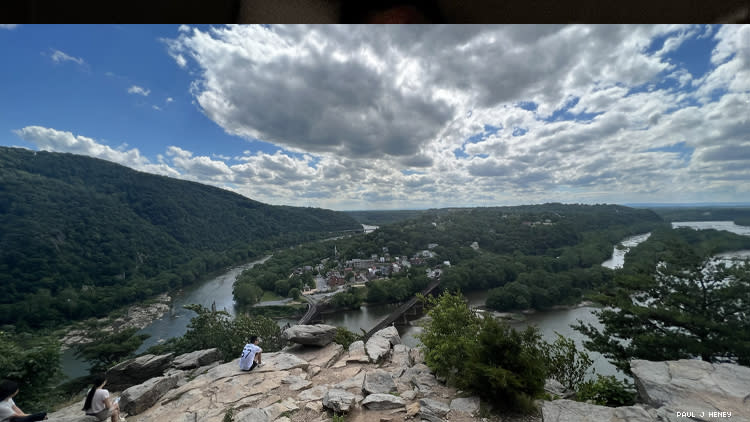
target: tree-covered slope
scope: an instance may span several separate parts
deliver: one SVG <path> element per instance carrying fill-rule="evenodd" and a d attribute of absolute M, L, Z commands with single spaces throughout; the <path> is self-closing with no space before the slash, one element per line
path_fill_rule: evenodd
<path fill-rule="evenodd" d="M 32 151 L 14 148 L 0 148 L 0 324 L 15 323 L 28 326 L 52 325 L 62 320 L 100 315 L 118 306 L 140 300 L 154 293 L 188 284 L 207 272 L 257 255 L 268 249 L 312 239 L 333 231 L 356 229 L 360 227 L 350 216 L 329 210 L 267 205 L 219 188 L 140 172 L 107 161 L 76 155 Z"/>

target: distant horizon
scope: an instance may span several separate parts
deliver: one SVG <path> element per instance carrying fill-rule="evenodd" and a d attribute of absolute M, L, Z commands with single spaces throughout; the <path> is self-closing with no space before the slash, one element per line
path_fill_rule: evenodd
<path fill-rule="evenodd" d="M 115 162 L 137 170 L 220 187 L 264 203 L 343 210 L 403 210 L 554 202 L 629 204 L 750 203 L 750 49 L 750 24 L 738 25 L 443 25 L 439 26 L 167 25 L 0 25 L 0 44 L 5 60 L 0 70 L 0 87 L 6 100 L 0 104 L 0 145 L 80 154 Z"/>

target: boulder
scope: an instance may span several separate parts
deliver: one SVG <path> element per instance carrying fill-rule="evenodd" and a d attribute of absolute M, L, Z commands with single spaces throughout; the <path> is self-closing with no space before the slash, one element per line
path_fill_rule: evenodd
<path fill-rule="evenodd" d="M 397 344 L 393 346 L 392 353 L 390 359 L 392 365 L 397 367 L 405 369 L 411 366 L 410 357 L 409 353 L 410 349 L 408 346 L 401 344 Z"/>
<path fill-rule="evenodd" d="M 377 394 L 370 394 L 363 400 L 362 405 L 368 409 L 373 410 L 386 410 L 390 409 L 403 408 L 406 404 L 405 400 L 400 397 L 388 394 L 375 393 Z"/>
<path fill-rule="evenodd" d="M 299 394 L 297 397 L 300 401 L 313 401 L 320 400 L 324 398 L 328 390 L 328 388 L 322 385 L 318 385 Z"/>
<path fill-rule="evenodd" d="M 462 412 L 472 414 L 474 414 L 479 411 L 480 407 L 480 399 L 477 397 L 467 397 L 465 398 L 459 398 L 453 399 L 450 403 L 450 410 L 453 411 Z"/>
<path fill-rule="evenodd" d="M 288 328 L 284 331 L 283 336 L 291 342 L 304 345 L 325 346 L 331 343 L 336 331 L 336 327 L 322 324 L 318 324 L 314 325 L 295 325 Z"/>
<path fill-rule="evenodd" d="M 552 401 L 544 401 L 542 405 L 542 420 L 545 422 L 654 422 L 658 420 L 664 420 L 657 416 L 655 412 L 646 410 L 640 406 L 634 406 L 620 407 L 614 408 L 563 399 Z"/>
<path fill-rule="evenodd" d="M 378 369 L 370 371 L 365 374 L 363 387 L 362 388 L 366 393 L 371 394 L 396 392 L 397 388 L 395 382 L 389 373 L 383 370 Z"/>
<path fill-rule="evenodd" d="M 643 401 L 667 414 L 676 414 L 676 412 L 693 412 L 699 415 L 704 412 L 714 411 L 731 412 L 732 422 L 750 422 L 750 368 L 733 364 L 719 363 L 714 364 L 698 360 L 686 360 L 655 362 L 642 360 L 633 360 L 630 364 L 634 380 L 640 396 Z"/>
<path fill-rule="evenodd" d="M 287 349 L 287 352 L 296 356 L 301 359 L 308 361 L 311 366 L 318 366 L 322 368 L 330 368 L 339 358 L 343 353 L 343 346 L 335 343 L 331 343 L 323 347 L 317 346 L 310 346 L 296 345 Z"/>
<path fill-rule="evenodd" d="M 410 365 L 414 365 L 424 363 L 424 354 L 422 350 L 418 348 L 412 348 L 410 349 L 409 350 L 409 355 Z"/>
<path fill-rule="evenodd" d="M 559 381 L 550 378 L 545 380 L 544 390 L 551 395 L 566 398 L 571 398 L 567 396 L 569 396 L 571 392 L 563 385 Z"/>
<path fill-rule="evenodd" d="M 378 331 L 371 336 L 365 344 L 365 348 L 370 361 L 377 362 L 389 354 L 392 346 L 401 343 L 400 337 L 395 327 L 391 326 Z"/>
<path fill-rule="evenodd" d="M 333 386 L 335 387 L 333 388 L 347 390 L 351 389 L 355 389 L 359 392 L 363 391 L 363 386 L 365 378 L 365 372 L 361 372 L 356 375 L 341 382 Z"/>
<path fill-rule="evenodd" d="M 447 415 L 450 410 L 449 404 L 436 400 L 428 398 L 424 398 L 419 401 L 421 410 L 420 411 L 421 414 L 425 414 L 425 413 L 437 416 L 442 418 Z"/>
<path fill-rule="evenodd" d="M 124 391 L 121 397 L 120 408 L 125 412 L 131 415 L 136 415 L 144 411 L 152 406 L 165 394 L 177 385 L 178 377 L 166 376 L 151 379 L 142 384 L 130 387 Z"/>
<path fill-rule="evenodd" d="M 173 354 L 157 355 L 147 354 L 121 363 L 109 369 L 106 373 L 107 385 L 110 390 L 117 391 L 122 391 L 131 386 L 140 384 L 152 378 L 161 376 L 172 361 Z"/>
<path fill-rule="evenodd" d="M 348 351 L 348 356 L 346 359 L 346 363 L 351 362 L 366 363 L 370 361 L 365 350 L 365 345 L 364 341 L 360 340 L 354 342 L 350 344 Z"/>
<path fill-rule="evenodd" d="M 211 349 L 201 350 L 177 356 L 172 362 L 172 367 L 179 369 L 191 369 L 196 368 L 220 361 L 222 359 L 221 354 L 217 348 L 213 348 Z"/>
<path fill-rule="evenodd" d="M 238 422 L 270 422 L 271 419 L 264 409 L 253 408 L 249 408 L 240 412 L 234 416 L 233 421 Z"/>
<path fill-rule="evenodd" d="M 345 390 L 331 389 L 326 392 L 323 398 L 323 406 L 337 413 L 348 413 L 356 403 L 357 396 Z"/>

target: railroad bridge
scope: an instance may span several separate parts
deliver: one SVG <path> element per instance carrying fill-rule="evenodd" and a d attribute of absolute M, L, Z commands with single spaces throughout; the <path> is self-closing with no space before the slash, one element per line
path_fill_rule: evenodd
<path fill-rule="evenodd" d="M 411 299 L 403 303 L 364 335 L 366 340 L 374 333 L 390 325 L 398 323 L 406 324 L 410 316 L 419 315 L 422 310 L 422 306 L 416 294 Z M 315 301 L 307 296 L 303 296 L 308 303 L 308 309 L 304 316 L 299 320 L 298 324 L 303 325 L 321 322 L 320 311 Z M 430 295 L 436 290 L 440 283 L 440 278 L 438 277 L 429 284 L 426 288 L 421 291 L 421 294 L 425 296 Z"/>

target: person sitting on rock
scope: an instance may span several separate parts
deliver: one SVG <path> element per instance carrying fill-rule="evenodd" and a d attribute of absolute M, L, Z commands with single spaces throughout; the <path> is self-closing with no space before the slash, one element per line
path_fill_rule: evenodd
<path fill-rule="evenodd" d="M 244 346 L 239 363 L 240 369 L 243 371 L 248 371 L 252 370 L 257 366 L 262 366 L 261 353 L 262 355 L 262 349 L 258 346 L 259 340 L 258 336 L 251 336 L 249 343 Z"/>
<path fill-rule="evenodd" d="M 94 380 L 91 388 L 87 396 L 82 410 L 88 415 L 96 417 L 98 421 L 103 421 L 110 417 L 112 422 L 119 422 L 119 406 L 117 402 L 112 403 L 109 399 L 110 394 L 109 391 L 103 388 L 106 383 L 106 379 L 101 376 L 97 376 Z"/>
<path fill-rule="evenodd" d="M 13 397 L 17 395 L 19 391 L 19 387 L 16 382 L 8 380 L 3 380 L 0 384 L 0 422 L 29 422 L 45 420 L 47 419 L 46 413 L 44 412 L 31 415 L 25 413 L 14 404 Z"/>

